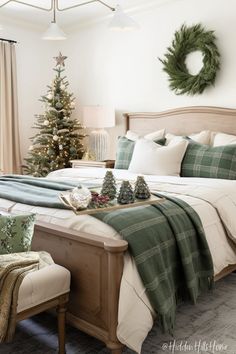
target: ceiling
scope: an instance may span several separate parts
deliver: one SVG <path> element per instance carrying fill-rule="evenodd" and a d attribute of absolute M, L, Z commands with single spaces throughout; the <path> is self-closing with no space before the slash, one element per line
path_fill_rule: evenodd
<path fill-rule="evenodd" d="M 67 29 L 104 19 L 105 17 L 112 16 L 112 12 L 102 4 L 94 2 L 80 7 L 63 12 L 57 12 L 57 23 Z M 30 25 L 39 28 L 39 29 L 46 28 L 52 19 L 52 13 L 35 9 L 15 3 L 11 3 L 0 9 L 0 16 L 2 19 L 9 20 L 24 24 Z M 144 6 L 162 3 L 166 0 L 102 0 L 114 8 L 119 3 L 127 13 L 132 13 Z M 60 8 L 66 7 L 85 2 L 85 0 L 58 0 Z M 50 8 L 50 0 L 22 0 L 22 1 L 39 6 Z M 7 1 L 5 0 L 0 0 L 0 5 Z"/>

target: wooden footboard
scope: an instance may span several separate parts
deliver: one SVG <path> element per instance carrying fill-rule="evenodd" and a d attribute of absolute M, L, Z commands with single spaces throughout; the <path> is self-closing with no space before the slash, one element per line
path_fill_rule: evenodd
<path fill-rule="evenodd" d="M 117 354 L 121 352 L 122 345 L 118 340 L 116 334 L 118 319 L 118 307 L 120 284 L 123 271 L 123 254 L 126 250 L 128 246 L 126 241 L 120 240 L 116 240 L 75 231 L 50 224 L 42 223 L 36 223 L 32 246 L 32 250 L 45 250 L 51 254 L 55 262 L 67 268 L 71 273 L 72 278 L 71 289 L 68 311 L 68 320 L 77 328 L 103 341 L 112 352 Z"/>
<path fill-rule="evenodd" d="M 43 250 L 48 251 L 52 256 L 55 262 L 67 268 L 71 273 L 72 278 L 71 289 L 68 311 L 68 320 L 72 325 L 86 333 L 103 341 L 113 354 L 120 354 L 122 350 L 122 344 L 118 341 L 116 333 L 118 320 L 118 307 L 120 284 L 123 271 L 123 255 L 128 246 L 127 242 L 123 240 L 117 240 L 93 235 L 71 230 L 51 224 L 41 223 L 36 223 L 32 246 L 32 250 L 38 251 Z M 236 265 L 230 265 L 214 277 L 216 281 L 236 270 Z"/>

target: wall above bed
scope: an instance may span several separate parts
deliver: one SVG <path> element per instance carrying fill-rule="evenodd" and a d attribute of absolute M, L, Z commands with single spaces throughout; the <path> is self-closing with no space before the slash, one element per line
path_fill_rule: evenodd
<path fill-rule="evenodd" d="M 147 9 L 133 15 L 142 28 L 135 32 L 108 32 L 105 23 L 96 25 L 92 27 L 80 29 L 77 33 L 72 34 L 70 38 L 64 45 L 64 51 L 69 57 L 68 76 L 72 85 L 72 89 L 80 100 L 80 104 L 113 104 L 118 111 L 118 127 L 110 132 L 115 136 L 123 133 L 125 126 L 121 117 L 121 111 L 159 111 L 177 107 L 199 105 L 230 107 L 236 108 L 236 69 L 235 65 L 236 59 L 235 39 L 236 27 L 235 15 L 236 11 L 236 0 L 227 0 L 227 7 L 222 0 L 184 0 L 176 1 L 172 0 Z M 171 41 L 175 30 L 179 28 L 183 23 L 190 25 L 194 23 L 201 23 L 208 28 L 213 28 L 218 39 L 217 45 L 221 53 L 221 68 L 215 86 L 204 91 L 202 95 L 192 97 L 184 96 L 177 96 L 169 90 L 167 76 L 162 70 L 162 65 L 156 57 L 162 57 Z M 111 151 L 114 156 L 114 143 Z"/>

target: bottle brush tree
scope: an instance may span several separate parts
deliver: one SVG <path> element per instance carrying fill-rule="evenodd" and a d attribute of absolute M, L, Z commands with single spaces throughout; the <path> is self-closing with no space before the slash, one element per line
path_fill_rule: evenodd
<path fill-rule="evenodd" d="M 101 195 L 108 196 L 110 199 L 111 200 L 115 198 L 116 196 L 117 190 L 116 186 L 116 182 L 113 174 L 112 171 L 107 171 L 104 178 L 101 193 Z"/>
<path fill-rule="evenodd" d="M 127 204 L 134 203 L 135 198 L 134 197 L 134 193 L 131 185 L 130 182 L 125 180 L 125 181 L 122 182 L 120 189 L 119 194 L 117 199 L 118 203 L 123 204 Z"/>
<path fill-rule="evenodd" d="M 146 199 L 150 198 L 151 194 L 148 186 L 143 176 L 138 176 L 135 184 L 135 188 L 134 193 L 136 198 L 139 199 Z"/>

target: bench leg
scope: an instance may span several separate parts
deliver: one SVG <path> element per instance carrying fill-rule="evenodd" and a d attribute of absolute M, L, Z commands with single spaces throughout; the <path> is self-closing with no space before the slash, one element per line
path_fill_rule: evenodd
<path fill-rule="evenodd" d="M 58 341 L 59 347 L 58 354 L 64 354 L 66 353 L 65 348 L 65 326 L 66 308 L 66 304 L 64 303 L 60 304 L 59 304 L 57 308 L 58 324 Z"/>
<path fill-rule="evenodd" d="M 120 349 L 111 349 L 111 354 L 122 354 L 122 348 L 118 348 Z"/>

